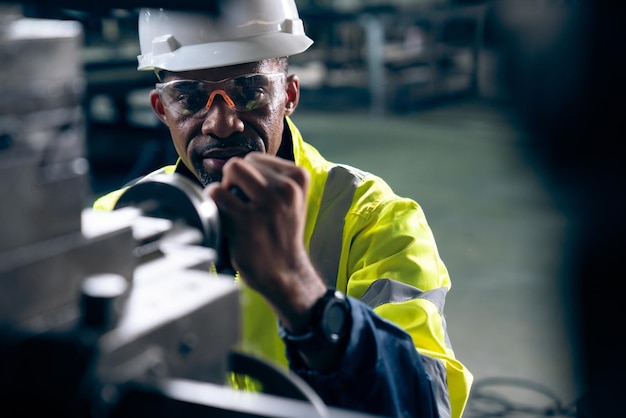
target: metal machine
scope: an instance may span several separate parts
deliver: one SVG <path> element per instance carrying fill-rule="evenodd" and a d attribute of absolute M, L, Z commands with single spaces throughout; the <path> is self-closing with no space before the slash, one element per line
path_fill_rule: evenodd
<path fill-rule="evenodd" d="M 80 101 L 85 85 L 80 56 L 82 29 L 77 22 L 23 18 L 17 6 L 0 4 L 0 171 L 0 382 L 0 404 L 11 416 L 116 417 L 159 417 L 196 416 L 227 417 L 366 417 L 354 412 L 327 407 L 303 381 L 285 371 L 232 350 L 239 339 L 239 292 L 233 276 L 211 273 L 209 267 L 219 261 L 220 227 L 216 206 L 201 195 L 197 187 L 174 175 L 135 184 L 123 198 L 119 208 L 107 214 L 84 208 L 88 190 L 89 166 L 84 156 L 85 124 Z M 224 383 L 229 372 L 246 373 L 260 380 L 266 390 L 256 393 L 237 391 Z"/>

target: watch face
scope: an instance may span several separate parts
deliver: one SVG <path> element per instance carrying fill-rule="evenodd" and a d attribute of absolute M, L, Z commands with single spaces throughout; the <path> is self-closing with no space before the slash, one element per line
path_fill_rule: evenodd
<path fill-rule="evenodd" d="M 331 342 L 335 343 L 339 341 L 345 332 L 345 325 L 347 317 L 347 310 L 345 305 L 345 301 L 334 299 L 327 306 L 324 312 L 322 323 L 323 328 L 327 337 Z"/>

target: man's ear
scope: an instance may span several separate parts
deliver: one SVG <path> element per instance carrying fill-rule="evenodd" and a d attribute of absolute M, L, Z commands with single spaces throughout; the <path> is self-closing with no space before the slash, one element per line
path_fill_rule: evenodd
<path fill-rule="evenodd" d="M 165 113 L 165 109 L 162 103 L 156 90 L 152 90 L 150 94 L 150 98 L 151 106 L 154 112 L 160 120 L 165 124 L 167 117 Z"/>
<path fill-rule="evenodd" d="M 286 87 L 285 113 L 287 117 L 295 111 L 299 101 L 299 78 L 294 74 L 287 76 L 285 89 Z"/>

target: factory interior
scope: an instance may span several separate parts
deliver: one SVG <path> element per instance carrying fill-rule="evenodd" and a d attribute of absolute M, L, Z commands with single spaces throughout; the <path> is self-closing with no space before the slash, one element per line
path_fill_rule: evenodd
<path fill-rule="evenodd" d="M 415 199 L 423 208 L 453 282 L 445 306 L 448 330 L 456 355 L 474 375 L 474 386 L 464 417 L 586 417 L 584 400 L 589 381 L 596 382 L 589 355 L 600 352 L 615 357 L 607 362 L 621 362 L 618 345 L 604 348 L 580 345 L 581 336 L 599 338 L 600 330 L 588 331 L 588 322 L 603 322 L 602 330 L 611 330 L 613 305 L 610 270 L 617 262 L 605 262 L 601 271 L 604 293 L 591 290 L 589 296 L 608 302 L 609 310 L 587 321 L 579 319 L 579 286 L 588 289 L 595 283 L 578 271 L 577 245 L 586 248 L 576 234 L 593 228 L 585 223 L 592 215 L 599 223 L 594 239 L 624 247 L 610 232 L 620 230 L 624 223 L 611 223 L 623 206 L 623 197 L 614 199 L 612 186 L 624 178 L 609 138 L 614 123 L 592 111 L 610 100 L 576 87 L 595 83 L 608 94 L 623 92 L 623 82 L 613 90 L 586 64 L 587 49 L 570 45 L 584 36 L 570 26 L 569 7 L 584 7 L 585 2 L 538 0 L 296 0 L 308 34 L 315 42 L 307 52 L 290 58 L 290 71 L 301 78 L 301 101 L 292 118 L 306 139 L 329 160 L 349 164 L 381 176 L 399 194 Z M 75 53 L 78 65 L 57 73 L 46 60 L 39 72 L 16 64 L 0 79 L 1 103 L 0 154 L 12 148 L 10 118 L 21 104 L 6 98 L 31 73 L 44 79 L 57 75 L 82 81 L 78 103 L 82 116 L 57 129 L 67 134 L 71 122 L 79 125 L 78 136 L 83 143 L 81 161 L 87 161 L 86 183 L 56 193 L 75 193 L 85 209 L 102 195 L 177 159 L 167 132 L 151 110 L 148 95 L 155 82 L 153 72 L 138 72 L 137 8 L 106 1 L 91 9 L 74 2 L 0 2 L 3 25 L 12 19 L 31 18 L 79 22 L 81 33 Z M 583 163 L 559 147 L 571 140 L 573 149 L 587 139 L 581 132 L 596 117 L 605 123 L 594 140 L 604 152 L 583 148 L 591 162 Z M 10 254 L 7 237 L 20 233 L 9 216 L 20 216 L 18 199 L 5 199 L 2 215 L 1 251 Z M 579 170 L 601 160 L 605 169 L 593 187 L 581 186 L 578 196 L 574 178 L 582 177 Z M 3 29 L 0 33 L 0 55 L 6 63 L 14 53 Z M 581 201 L 610 199 L 616 203 L 605 213 L 590 204 L 581 209 Z M 15 192 L 7 174 L 0 181 L 0 191 Z M 2 324 L 13 321 L 8 309 L 0 308 Z M 0 278 L 10 261 L 0 253 Z M 613 394 L 625 386 L 607 379 Z M 604 418 L 618 415 L 608 401 Z M 33 224 L 37 227 L 47 222 L 43 212 Z M 0 304 L 11 304 L 5 289 Z M 618 78 L 610 71 L 602 74 L 613 81 Z M 9 162 L 0 160 L 6 169 L 16 170 Z M 595 51 L 594 59 L 603 59 L 602 51 Z M 23 55 L 40 51 L 22 48 Z"/>

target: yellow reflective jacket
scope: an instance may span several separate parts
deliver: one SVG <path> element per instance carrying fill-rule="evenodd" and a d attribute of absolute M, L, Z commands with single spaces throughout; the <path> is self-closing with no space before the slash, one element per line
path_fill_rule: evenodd
<path fill-rule="evenodd" d="M 287 117 L 287 124 L 291 133 L 295 163 L 309 171 L 311 180 L 309 193 L 305 240 L 312 261 L 327 284 L 367 304 L 380 316 L 396 324 L 412 337 L 417 350 L 422 354 L 426 368 L 433 380 L 438 396 L 449 397 L 450 417 L 460 418 L 467 402 L 473 377 L 467 368 L 456 358 L 448 337 L 443 312 L 444 302 L 451 285 L 447 269 L 440 258 L 433 235 L 421 207 L 413 200 L 397 196 L 381 178 L 350 166 L 332 163 L 323 158 L 315 148 L 304 141 L 297 127 Z M 286 367 L 285 345 L 278 335 L 277 318 L 270 307 L 261 296 L 242 284 L 242 340 L 240 350 Z M 124 190 L 120 189 L 99 198 L 94 204 L 94 209 L 111 210 Z M 156 171 L 170 173 L 177 169 L 175 164 Z"/>

